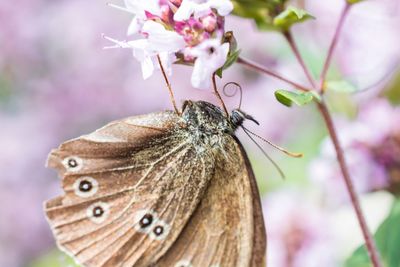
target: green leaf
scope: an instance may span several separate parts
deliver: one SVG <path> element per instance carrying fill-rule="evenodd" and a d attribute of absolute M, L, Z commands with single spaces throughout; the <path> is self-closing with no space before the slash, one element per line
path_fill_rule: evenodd
<path fill-rule="evenodd" d="M 284 11 L 287 0 L 232 0 L 234 7 L 233 14 L 241 17 L 253 19 L 259 29 L 264 30 L 281 30 L 273 25 L 273 20 L 280 12 Z"/>
<path fill-rule="evenodd" d="M 389 85 L 383 93 L 383 94 L 391 103 L 396 105 L 400 105 L 400 73 L 398 73 L 392 80 L 389 84 Z"/>
<path fill-rule="evenodd" d="M 284 105 L 290 107 L 294 103 L 299 106 L 303 106 L 310 103 L 315 100 L 319 101 L 320 99 L 319 95 L 316 93 L 311 91 L 309 92 L 296 92 L 284 90 L 278 90 L 276 91 L 275 92 L 275 96 L 278 101 Z"/>
<path fill-rule="evenodd" d="M 234 52 L 229 54 L 226 61 L 222 67 L 216 71 L 216 75 L 218 75 L 221 79 L 222 77 L 223 71 L 227 69 L 235 63 L 239 57 L 241 50 L 237 50 Z"/>
<path fill-rule="evenodd" d="M 284 31 L 286 31 L 294 24 L 300 23 L 310 19 L 313 19 L 314 17 L 304 10 L 300 9 L 290 6 L 285 10 L 275 17 L 273 21 L 274 26 L 278 27 Z"/>
<path fill-rule="evenodd" d="M 349 93 L 353 93 L 357 91 L 357 87 L 351 83 L 347 81 L 343 80 L 339 80 L 335 81 L 326 81 L 324 85 L 324 87 L 328 90 L 333 90 L 339 92 Z"/>
<path fill-rule="evenodd" d="M 394 203 L 391 210 L 389 215 L 379 227 L 374 236 L 375 238 L 376 244 L 379 251 L 385 267 L 400 267 L 400 199 L 397 199 Z M 370 267 L 371 265 L 366 248 L 362 245 L 348 258 L 345 264 L 345 267 Z"/>
<path fill-rule="evenodd" d="M 351 4 L 355 4 L 366 0 L 347 0 L 347 3 Z"/>

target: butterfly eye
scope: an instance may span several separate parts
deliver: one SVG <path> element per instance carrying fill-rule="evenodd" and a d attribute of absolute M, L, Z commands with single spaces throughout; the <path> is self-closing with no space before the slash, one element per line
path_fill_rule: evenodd
<path fill-rule="evenodd" d="M 102 202 L 98 202 L 91 205 L 87 210 L 87 216 L 94 222 L 99 224 L 105 221 L 109 214 L 109 207 L 106 203 Z"/>
<path fill-rule="evenodd" d="M 74 172 L 78 171 L 82 168 L 83 162 L 83 161 L 81 158 L 74 156 L 70 157 L 68 157 L 63 160 L 63 164 L 68 171 L 70 171 Z"/>
<path fill-rule="evenodd" d="M 87 198 L 93 196 L 98 190 L 98 181 L 91 177 L 83 177 L 76 180 L 73 186 L 75 194 L 80 197 Z"/>

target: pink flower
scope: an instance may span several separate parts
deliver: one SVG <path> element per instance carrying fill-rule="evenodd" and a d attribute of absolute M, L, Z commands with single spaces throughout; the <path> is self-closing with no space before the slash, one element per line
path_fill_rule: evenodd
<path fill-rule="evenodd" d="M 143 79 L 149 78 L 158 67 L 157 54 L 164 59 L 163 64 L 168 73 L 172 73 L 170 67 L 178 57 L 181 63 L 194 64 L 194 68 L 191 81 L 193 86 L 197 88 L 210 88 L 210 80 L 213 73 L 225 64 L 229 50 L 229 44 L 220 44 L 224 33 L 224 16 L 228 15 L 233 9 L 232 3 L 228 0 L 217 1 L 213 0 L 201 1 L 185 0 L 181 1 L 153 0 L 149 1 L 125 0 L 126 7 L 111 6 L 133 13 L 134 17 L 128 29 L 128 35 L 139 33 L 142 38 L 129 41 L 118 41 L 112 38 L 105 38 L 115 43 L 113 47 L 132 48 L 134 57 L 141 63 Z"/>
<path fill-rule="evenodd" d="M 310 201 L 305 194 L 288 190 L 273 193 L 269 193 L 262 203 L 264 208 L 263 212 L 266 219 L 266 225 L 268 232 L 268 242 L 267 265 L 275 267 L 334 267 L 339 266 L 337 260 L 336 241 L 328 229 L 332 228 L 330 217 L 329 215 Z"/>
<path fill-rule="evenodd" d="M 229 44 L 227 43 L 221 44 L 220 39 L 210 39 L 203 42 L 199 45 L 195 47 L 189 52 L 192 56 L 196 58 L 192 75 L 191 80 L 193 86 L 200 89 L 205 88 L 209 88 L 212 75 L 216 70 L 223 66 L 226 60 L 229 50 Z"/>
<path fill-rule="evenodd" d="M 229 14 L 233 9 L 233 5 L 230 0 L 183 0 L 182 3 L 174 15 L 174 21 L 183 21 L 188 20 L 192 15 L 196 18 L 200 18 L 212 12 L 212 9 L 216 9 L 220 16 L 225 16 Z"/>

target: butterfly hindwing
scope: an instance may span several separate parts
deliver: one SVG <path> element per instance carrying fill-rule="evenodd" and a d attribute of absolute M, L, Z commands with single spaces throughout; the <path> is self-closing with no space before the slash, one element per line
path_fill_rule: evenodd
<path fill-rule="evenodd" d="M 257 267 L 264 266 L 266 245 L 265 231 L 258 191 L 253 173 L 246 155 L 240 143 L 233 137 L 227 135 L 225 144 L 224 153 L 218 153 L 216 170 L 205 195 L 202 201 L 176 242 L 160 260 L 156 266 L 163 267 L 171 266 L 178 267 Z"/>
<path fill-rule="evenodd" d="M 57 169 L 61 177 L 65 194 L 47 202 L 45 208 L 46 213 L 59 247 L 68 253 L 84 266 L 148 266 L 156 262 L 175 241 L 202 198 L 213 175 L 215 169 L 213 156 L 203 152 L 201 157 L 189 141 L 177 135 L 176 127 L 180 127 L 180 117 L 171 112 L 164 112 L 129 118 L 111 123 L 91 134 L 64 143 L 57 149 L 52 151 L 49 157 L 48 165 Z"/>

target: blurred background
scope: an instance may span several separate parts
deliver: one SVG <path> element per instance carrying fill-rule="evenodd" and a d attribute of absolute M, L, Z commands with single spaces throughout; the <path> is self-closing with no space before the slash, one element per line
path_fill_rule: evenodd
<path fill-rule="evenodd" d="M 133 59 L 130 51 L 121 49 L 103 50 L 108 43 L 100 37 L 102 33 L 123 41 L 131 16 L 107 6 L 105 1 L 53 0 L 16 0 L 0 2 L 0 267 L 22 267 L 72 266 L 73 262 L 57 250 L 42 210 L 42 202 L 61 193 L 60 182 L 55 172 L 44 167 L 48 152 L 64 141 L 92 131 L 114 119 L 172 108 L 160 72 L 144 82 L 138 63 Z M 286 173 L 286 179 L 281 179 L 278 173 L 243 133 L 238 133 L 248 152 L 256 173 L 262 195 L 264 214 L 269 235 L 268 264 L 272 267 L 360 266 L 348 260 L 353 251 L 364 242 L 335 161 L 335 157 L 323 123 L 314 106 L 288 108 L 278 103 L 272 93 L 277 89 L 291 89 L 287 85 L 244 68 L 237 64 L 225 72 L 219 85 L 232 81 L 240 83 L 244 89 L 242 109 L 256 118 L 262 125 L 247 125 L 252 131 L 290 150 L 305 153 L 302 159 L 290 159 L 260 142 Z M 398 70 L 400 55 L 400 0 L 369 0 L 355 6 L 349 15 L 329 76 L 331 80 L 346 82 L 357 90 L 352 94 L 332 90 L 327 96 L 337 124 L 354 181 L 360 194 L 364 210 L 372 232 L 376 230 L 389 214 L 400 186 L 400 107 L 400 77 Z M 254 60 L 304 84 L 306 80 L 285 41 L 278 33 L 258 31 L 251 21 L 231 16 L 227 19 L 226 30 L 233 30 L 244 57 Z M 294 27 L 294 34 L 307 63 L 317 78 L 343 4 L 342 0 L 320 1 L 299 1 L 292 3 L 308 10 L 317 19 Z M 180 103 L 185 99 L 201 99 L 217 103 L 211 92 L 193 89 L 190 84 L 191 67 L 176 66 L 170 79 Z M 239 97 L 225 98 L 230 109 L 238 107 Z"/>

